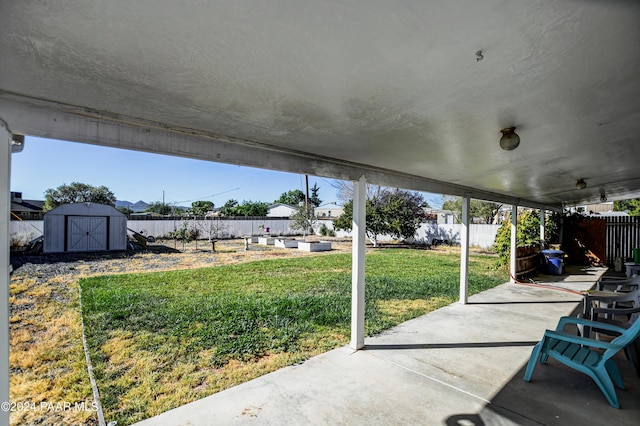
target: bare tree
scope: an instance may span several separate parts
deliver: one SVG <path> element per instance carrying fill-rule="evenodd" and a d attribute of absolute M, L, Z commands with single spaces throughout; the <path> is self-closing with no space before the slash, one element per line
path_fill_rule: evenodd
<path fill-rule="evenodd" d="M 343 204 L 353 199 L 354 195 L 354 187 L 352 181 L 338 180 L 334 180 L 330 185 L 337 190 L 337 197 Z M 380 185 L 367 184 L 366 189 L 367 194 L 366 199 L 374 199 L 378 197 L 383 189 Z"/>
<path fill-rule="evenodd" d="M 215 244 L 217 241 L 217 239 L 221 237 L 226 229 L 226 226 L 220 220 L 216 219 L 210 219 L 199 222 L 199 228 L 202 232 L 203 235 L 207 236 L 207 240 L 212 244 L 212 251 L 215 252 Z"/>

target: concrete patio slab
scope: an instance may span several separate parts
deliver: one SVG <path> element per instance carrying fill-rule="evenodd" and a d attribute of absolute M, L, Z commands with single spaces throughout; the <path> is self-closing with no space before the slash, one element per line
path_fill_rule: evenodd
<path fill-rule="evenodd" d="M 303 424 L 387 425 L 392 424 L 449 425 L 553 425 L 598 424 L 634 425 L 640 424 L 640 380 L 629 362 L 621 356 L 618 362 L 628 390 L 617 390 L 622 409 L 612 408 L 592 380 L 552 360 L 546 365 L 537 365 L 531 384 L 523 381 L 524 368 L 533 346 L 541 337 L 546 328 L 554 328 L 559 316 L 577 313 L 583 298 L 571 291 L 587 290 L 605 270 L 600 268 L 570 268 L 572 274 L 559 277 L 539 277 L 546 282 L 541 286 L 505 284 L 471 297 L 468 305 L 456 303 L 402 324 L 378 336 L 366 339 L 366 349 L 354 352 L 346 346 L 315 357 L 300 365 L 291 366 L 139 423 L 144 426 L 173 424 L 178 425 L 257 424 L 262 425 Z"/>

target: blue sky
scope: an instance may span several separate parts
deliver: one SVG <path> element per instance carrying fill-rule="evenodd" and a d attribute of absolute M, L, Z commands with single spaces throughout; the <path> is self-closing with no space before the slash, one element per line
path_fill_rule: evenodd
<path fill-rule="evenodd" d="M 303 175 L 265 170 L 190 159 L 111 148 L 79 143 L 32 137 L 26 137 L 24 151 L 12 155 L 11 190 L 21 192 L 24 199 L 44 199 L 44 193 L 47 189 L 74 182 L 80 182 L 96 186 L 106 185 L 115 195 L 117 199 L 133 202 L 140 200 L 147 202 L 162 201 L 164 191 L 165 203 L 190 206 L 192 201 L 203 200 L 211 201 L 217 206 L 222 206 L 228 199 L 259 201 L 271 203 L 284 192 L 297 189 L 304 191 L 305 180 Z M 335 189 L 330 185 L 335 180 L 319 177 L 309 176 L 310 187 L 317 183 L 319 189 L 319 196 L 323 203 L 338 202 Z M 431 206 L 440 202 L 442 196 L 425 193 L 425 198 Z"/>

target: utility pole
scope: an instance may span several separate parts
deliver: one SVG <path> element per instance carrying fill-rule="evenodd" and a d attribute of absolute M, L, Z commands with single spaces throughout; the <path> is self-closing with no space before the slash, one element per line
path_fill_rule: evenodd
<path fill-rule="evenodd" d="M 309 186 L 308 175 L 305 175 L 306 190 L 305 197 L 305 207 L 308 212 L 309 206 Z"/>

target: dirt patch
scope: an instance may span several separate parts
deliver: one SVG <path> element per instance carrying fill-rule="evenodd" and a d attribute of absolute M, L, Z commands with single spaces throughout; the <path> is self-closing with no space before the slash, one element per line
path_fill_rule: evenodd
<path fill-rule="evenodd" d="M 307 241 L 332 241 L 332 251 L 309 253 L 294 249 L 285 249 L 256 244 L 249 244 L 249 249 L 245 251 L 243 239 L 221 240 L 216 243 L 214 252 L 210 243 L 206 241 L 190 242 L 186 244 L 172 240 L 160 240 L 149 244 L 145 250 L 118 252 L 49 254 L 37 255 L 12 255 L 11 261 L 14 271 L 14 276 L 26 274 L 46 279 L 58 275 L 83 276 L 104 274 L 186 269 L 253 261 L 276 257 L 293 257 L 344 252 L 351 252 L 351 240 L 313 236 L 307 238 Z"/>

